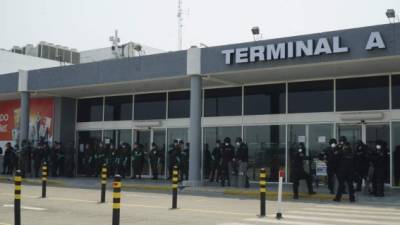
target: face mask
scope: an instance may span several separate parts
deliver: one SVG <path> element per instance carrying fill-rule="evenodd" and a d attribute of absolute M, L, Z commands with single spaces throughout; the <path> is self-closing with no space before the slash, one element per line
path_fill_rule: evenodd
<path fill-rule="evenodd" d="M 225 146 L 229 146 L 229 143 L 225 143 Z"/>
<path fill-rule="evenodd" d="M 375 147 L 379 150 L 382 148 L 380 147 L 382 146 L 378 145 Z"/>
<path fill-rule="evenodd" d="M 336 146 L 335 142 L 334 144 L 333 142 L 331 145 L 332 148 L 335 148 Z"/>
<path fill-rule="evenodd" d="M 240 146 L 240 143 L 238 142 L 235 144 L 238 146 Z"/>
<path fill-rule="evenodd" d="M 339 143 L 342 145 L 345 143 L 342 141 Z"/>
<path fill-rule="evenodd" d="M 220 144 L 217 144 L 216 147 L 220 147 Z"/>
<path fill-rule="evenodd" d="M 299 149 L 297 150 L 301 153 L 303 150 L 302 149 Z"/>

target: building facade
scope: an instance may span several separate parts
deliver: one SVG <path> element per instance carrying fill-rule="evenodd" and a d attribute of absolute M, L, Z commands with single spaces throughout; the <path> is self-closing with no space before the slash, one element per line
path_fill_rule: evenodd
<path fill-rule="evenodd" d="M 382 141 L 391 153 L 387 165 L 387 183 L 397 187 L 400 176 L 400 23 L 374 26 L 283 38 L 204 48 L 193 48 L 188 50 L 46 69 L 23 71 L 0 76 L 0 100 L 21 99 L 20 138 L 27 138 L 30 132 L 29 115 L 29 98 L 48 98 L 53 99 L 52 138 L 64 142 L 74 142 L 77 149 L 78 174 L 80 171 L 80 158 L 84 153 L 83 145 L 103 141 L 115 144 L 141 142 L 148 150 L 153 141 L 165 151 L 162 175 L 166 173 L 166 161 L 168 147 L 174 139 L 182 139 L 186 142 L 190 142 L 189 183 L 201 183 L 207 172 L 206 151 L 214 148 L 216 141 L 229 137 L 233 140 L 241 136 L 249 147 L 249 177 L 256 180 L 259 167 L 267 167 L 270 182 L 277 181 L 278 170 L 283 168 L 290 174 L 290 155 L 298 143 L 305 143 L 309 155 L 315 156 L 325 148 L 330 138 L 345 136 L 353 146 L 360 140 L 374 148 L 376 141 Z M 5 107 L 0 101 L 0 109 Z M 290 182 L 290 175 L 285 180 Z"/>

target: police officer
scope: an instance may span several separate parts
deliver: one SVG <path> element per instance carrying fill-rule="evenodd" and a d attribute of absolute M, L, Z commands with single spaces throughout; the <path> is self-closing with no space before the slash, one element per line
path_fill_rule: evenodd
<path fill-rule="evenodd" d="M 388 164 L 388 151 L 385 144 L 381 141 L 377 141 L 376 144 L 374 151 L 372 153 L 371 158 L 373 167 L 372 188 L 372 194 L 378 197 L 384 197 L 384 187 L 385 175 L 386 168 Z"/>
<path fill-rule="evenodd" d="M 228 137 L 227 136 L 224 140 L 224 144 L 222 148 L 221 155 L 221 186 L 225 186 L 225 182 L 226 180 L 229 187 L 231 184 L 230 176 L 231 172 L 231 168 L 234 157 L 235 157 L 234 148 L 231 144 L 231 139 Z"/>
<path fill-rule="evenodd" d="M 341 201 L 342 194 L 344 193 L 345 187 L 346 185 L 348 188 L 349 194 L 349 198 L 350 202 L 354 202 L 355 200 L 353 183 L 354 181 L 354 174 L 355 170 L 354 165 L 354 154 L 350 145 L 345 139 L 342 139 L 343 143 L 342 147 L 339 152 L 339 166 L 337 172 L 339 182 L 339 186 L 337 191 L 336 196 L 333 200 L 338 202 Z"/>
<path fill-rule="evenodd" d="M 178 146 L 178 141 L 176 138 L 173 142 L 173 144 L 171 144 L 169 149 L 168 152 L 168 163 L 169 175 L 168 179 L 171 179 L 172 175 L 173 169 L 174 166 L 178 166 L 177 164 Z"/>
<path fill-rule="evenodd" d="M 214 181 L 214 177 L 216 177 L 216 182 L 219 182 L 220 174 L 221 152 L 221 141 L 217 139 L 216 144 L 211 154 L 211 169 L 210 178 L 210 182 L 212 182 Z"/>
<path fill-rule="evenodd" d="M 181 161 L 181 180 L 188 180 L 189 164 L 189 158 L 190 144 L 188 143 L 184 144 L 182 139 L 180 145 L 181 153 L 181 157 L 180 155 Z M 206 166 L 205 164 L 204 166 L 206 171 L 207 171 Z"/>
<path fill-rule="evenodd" d="M 7 142 L 5 146 L 3 162 L 3 174 L 12 174 L 13 170 L 13 165 L 14 151 L 10 142 Z"/>
<path fill-rule="evenodd" d="M 20 166 L 22 177 L 25 177 L 30 171 L 30 162 L 31 148 L 29 143 L 27 140 L 23 140 L 21 144 L 21 150 L 19 151 L 20 155 Z"/>
<path fill-rule="evenodd" d="M 33 172 L 35 177 L 38 177 L 39 175 L 39 171 L 41 166 L 43 155 L 43 149 L 44 145 L 43 142 L 39 142 L 37 146 L 33 150 L 32 154 L 33 162 Z"/>
<path fill-rule="evenodd" d="M 143 168 L 144 159 L 144 154 L 143 145 L 141 144 L 135 143 L 134 148 L 132 153 L 133 173 L 132 179 L 136 179 L 137 178 L 141 179 L 141 176 Z"/>
<path fill-rule="evenodd" d="M 116 155 L 116 173 L 122 176 L 122 178 L 125 178 L 126 172 L 127 158 L 128 154 L 127 147 L 125 143 L 122 143 L 117 150 Z"/>
<path fill-rule="evenodd" d="M 242 187 L 243 188 L 247 186 L 247 175 L 248 155 L 248 147 L 246 143 L 244 143 L 241 137 L 237 137 L 236 140 L 236 147 L 237 145 L 236 155 L 235 159 L 237 160 L 238 170 L 238 187 Z"/>
<path fill-rule="evenodd" d="M 360 192 L 362 189 L 362 182 L 367 179 L 368 172 L 369 166 L 368 146 L 365 144 L 360 140 L 357 144 L 356 147 L 354 154 L 355 152 L 355 160 L 354 158 L 355 164 L 355 181 L 357 185 L 356 191 Z"/>
<path fill-rule="evenodd" d="M 95 169 L 96 164 L 95 157 L 95 151 L 94 147 L 88 144 L 86 146 L 85 152 L 85 156 L 86 172 L 86 176 L 92 176 Z"/>
<path fill-rule="evenodd" d="M 329 146 L 321 153 L 320 158 L 320 159 L 325 161 L 327 166 L 327 172 L 328 188 L 331 194 L 334 194 L 335 186 L 335 182 L 339 160 L 339 148 L 338 148 L 336 139 L 333 138 L 329 140 Z"/>
<path fill-rule="evenodd" d="M 103 164 L 107 163 L 106 162 L 106 156 L 105 147 L 103 142 L 99 142 L 98 146 L 97 146 L 95 155 L 96 163 L 95 161 L 96 167 L 95 176 L 98 177 L 101 171 Z"/>
<path fill-rule="evenodd" d="M 64 169 L 65 155 L 60 142 L 55 142 L 55 145 L 52 154 L 52 175 L 55 176 L 63 176 L 64 174 Z"/>
<path fill-rule="evenodd" d="M 306 180 L 309 195 L 316 194 L 313 190 L 312 183 L 312 179 L 309 173 L 305 171 L 305 161 L 310 159 L 306 155 L 305 147 L 303 143 L 300 143 L 297 150 L 293 154 L 291 166 L 293 179 L 293 197 L 294 199 L 298 199 L 299 197 L 298 193 L 299 181 L 303 179 Z"/>
<path fill-rule="evenodd" d="M 153 177 L 151 178 L 155 180 L 158 179 L 158 173 L 160 154 L 159 149 L 156 143 L 153 142 L 152 145 L 149 155 L 150 164 L 151 166 L 152 175 Z"/>

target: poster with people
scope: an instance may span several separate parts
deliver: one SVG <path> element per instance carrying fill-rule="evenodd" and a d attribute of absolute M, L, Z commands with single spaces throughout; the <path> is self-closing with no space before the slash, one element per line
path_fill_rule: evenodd
<path fill-rule="evenodd" d="M 53 119 L 54 103 L 52 98 L 36 98 L 30 100 L 29 132 L 29 140 L 34 143 L 38 143 L 40 141 L 44 141 L 53 142 Z M 7 142 L 13 142 L 13 144 L 18 143 L 20 135 L 19 129 L 20 127 L 20 116 L 21 112 L 20 107 L 20 100 L 10 100 L 8 101 L 0 101 L 0 146 L 4 145 Z"/>

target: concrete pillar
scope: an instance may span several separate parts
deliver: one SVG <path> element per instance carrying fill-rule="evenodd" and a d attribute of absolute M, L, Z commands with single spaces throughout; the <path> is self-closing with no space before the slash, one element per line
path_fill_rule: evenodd
<path fill-rule="evenodd" d="M 201 180 L 201 129 L 202 99 L 202 79 L 200 75 L 191 75 L 190 81 L 191 85 L 190 106 L 190 121 L 189 134 L 190 138 L 189 140 L 190 144 L 189 163 L 189 184 L 194 185 L 200 184 Z"/>
<path fill-rule="evenodd" d="M 191 48 L 187 50 L 187 74 L 190 78 L 191 91 L 190 104 L 190 116 L 189 139 L 190 144 L 189 161 L 189 178 L 186 185 L 195 186 L 201 185 L 201 164 L 201 148 L 202 150 L 201 141 L 201 136 L 202 130 L 201 126 L 202 106 L 202 88 L 201 65 L 201 48 Z"/>
<path fill-rule="evenodd" d="M 20 92 L 21 98 L 20 117 L 20 132 L 19 145 L 21 148 L 21 144 L 23 140 L 28 140 L 29 136 L 29 124 L 30 104 L 30 93 L 26 91 L 22 91 L 24 92 Z"/>
<path fill-rule="evenodd" d="M 19 140 L 19 146 L 21 149 L 21 144 L 23 140 L 28 140 L 29 136 L 29 125 L 30 103 L 30 94 L 28 90 L 28 71 L 23 70 L 19 70 L 18 87 L 18 92 L 20 93 L 21 103 L 20 109 Z"/>

